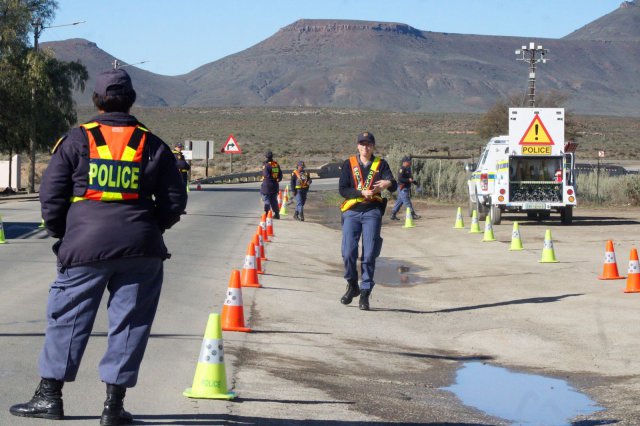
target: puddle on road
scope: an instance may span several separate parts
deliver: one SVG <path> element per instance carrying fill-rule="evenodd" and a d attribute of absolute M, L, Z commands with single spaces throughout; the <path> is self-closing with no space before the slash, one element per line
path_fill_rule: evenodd
<path fill-rule="evenodd" d="M 421 270 L 410 263 L 392 259 L 379 258 L 376 260 L 375 277 L 376 284 L 388 287 L 409 287 L 425 283 L 424 278 L 420 277 L 415 274 Z"/>
<path fill-rule="evenodd" d="M 455 384 L 444 389 L 454 393 L 465 405 L 474 407 L 490 415 L 511 421 L 518 425 L 571 425 L 570 419 L 580 415 L 587 415 L 603 409 L 595 404 L 590 398 L 571 387 L 565 381 L 532 374 L 516 373 L 503 368 L 484 364 L 480 362 L 465 363 L 457 373 Z"/>

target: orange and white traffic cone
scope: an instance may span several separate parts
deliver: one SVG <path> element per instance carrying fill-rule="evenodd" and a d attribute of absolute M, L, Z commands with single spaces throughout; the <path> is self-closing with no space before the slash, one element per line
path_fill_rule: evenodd
<path fill-rule="evenodd" d="M 264 274 L 265 272 L 263 266 L 263 265 L 260 254 L 260 245 L 259 240 L 257 235 L 254 235 L 252 242 L 254 246 L 255 253 L 256 269 L 257 274 Z"/>
<path fill-rule="evenodd" d="M 264 242 L 272 242 L 272 240 L 269 240 L 267 235 L 267 231 L 264 229 L 261 230 L 263 241 Z"/>
<path fill-rule="evenodd" d="M 243 303 L 240 281 L 240 271 L 234 269 L 231 272 L 227 294 L 222 310 L 221 316 L 222 330 L 227 331 L 252 332 L 251 328 L 245 327 Z"/>
<path fill-rule="evenodd" d="M 260 257 L 261 261 L 268 260 L 266 257 L 266 253 L 265 246 L 262 235 L 262 228 L 258 225 L 256 232 L 256 234 L 258 238 L 260 246 L 260 250 L 259 257 Z M 258 257 L 258 252 L 256 252 L 256 257 Z"/>
<path fill-rule="evenodd" d="M 277 197 L 278 207 L 279 211 L 282 207 L 283 201 L 282 195 L 282 192 L 281 189 L 278 193 Z"/>
<path fill-rule="evenodd" d="M 613 242 L 610 240 L 608 240 L 606 246 L 603 272 L 602 276 L 599 276 L 598 279 L 603 280 L 611 280 L 624 279 L 625 277 L 619 275 L 616 258 L 615 255 Z"/>
<path fill-rule="evenodd" d="M 261 233 L 265 242 L 269 242 L 271 241 L 267 238 L 267 221 L 270 215 L 272 215 L 271 211 L 270 209 L 268 213 L 263 213 L 261 218 L 260 225 L 262 231 Z"/>
<path fill-rule="evenodd" d="M 640 292 L 640 263 L 638 259 L 638 254 L 636 248 L 632 248 L 630 255 L 627 283 L 624 292 L 627 293 L 633 293 Z"/>
<path fill-rule="evenodd" d="M 271 209 L 267 214 L 266 225 L 267 236 L 274 236 L 273 223 L 273 217 Z"/>
<path fill-rule="evenodd" d="M 261 287 L 261 286 L 258 280 L 258 276 L 256 268 L 255 249 L 253 242 L 250 242 L 246 253 L 243 267 L 241 275 L 241 283 L 242 287 Z"/>

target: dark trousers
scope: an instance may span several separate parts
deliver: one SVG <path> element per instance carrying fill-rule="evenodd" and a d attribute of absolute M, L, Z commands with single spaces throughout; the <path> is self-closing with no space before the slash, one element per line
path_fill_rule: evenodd
<path fill-rule="evenodd" d="M 278 197 L 278 193 L 274 193 L 270 194 L 261 194 L 262 199 L 264 204 L 264 211 L 267 212 L 271 209 L 273 211 L 274 215 L 279 215 L 279 209 L 277 197 Z"/>
<path fill-rule="evenodd" d="M 109 293 L 107 307 L 109 323 L 106 351 L 99 365 L 100 378 L 105 383 L 131 387 L 135 386 L 140 365 L 143 357 L 158 304 L 163 278 L 163 261 L 159 258 L 138 257 L 103 261 L 58 270 L 57 278 L 50 287 L 47 309 L 48 324 L 43 349 L 39 360 L 40 376 L 46 378 L 67 381 L 75 380 L 105 288 Z"/>
<path fill-rule="evenodd" d="M 377 208 L 364 212 L 359 212 L 348 210 L 342 214 L 343 218 L 342 234 L 342 253 L 345 269 L 344 278 L 348 280 L 357 280 L 358 276 L 357 269 L 357 265 L 359 242 L 362 237 L 361 278 L 360 289 L 373 289 L 376 258 L 379 256 L 382 244 L 382 238 L 380 237 L 382 212 Z"/>

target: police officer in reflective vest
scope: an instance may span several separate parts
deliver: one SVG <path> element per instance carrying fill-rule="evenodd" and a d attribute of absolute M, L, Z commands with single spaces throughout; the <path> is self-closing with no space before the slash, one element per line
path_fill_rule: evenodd
<path fill-rule="evenodd" d="M 181 143 L 177 143 L 174 148 L 173 153 L 176 159 L 176 164 L 178 169 L 181 174 L 183 181 L 186 187 L 188 184 L 188 173 L 191 168 L 190 164 L 186 160 L 184 155 L 182 151 L 184 149 L 184 145 Z"/>
<path fill-rule="evenodd" d="M 293 188 L 293 191 L 296 202 L 296 207 L 294 215 L 294 219 L 304 221 L 304 206 L 306 202 L 308 190 L 312 180 L 305 168 L 305 163 L 302 161 L 298 161 L 296 170 L 293 171 L 291 175 L 290 187 Z"/>
<path fill-rule="evenodd" d="M 416 214 L 411 201 L 411 185 L 414 183 L 411 168 L 411 158 L 407 156 L 402 158 L 402 166 L 399 171 L 398 178 L 398 184 L 399 182 L 397 199 L 392 210 L 390 220 L 398 220 L 400 219 L 396 216 L 400 208 L 404 205 L 405 208 L 409 208 L 413 219 L 420 219 L 421 216 Z"/>
<path fill-rule="evenodd" d="M 373 133 L 365 132 L 357 136 L 357 146 L 358 154 L 351 157 L 343 163 L 339 183 L 339 193 L 345 200 L 341 206 L 342 216 L 342 253 L 345 270 L 344 276 L 347 281 L 347 289 L 340 302 L 347 305 L 359 294 L 359 309 L 370 310 L 369 298 L 374 285 L 375 260 L 379 256 L 382 245 L 381 230 L 381 222 L 387 200 L 380 195 L 383 190 L 396 191 L 397 184 L 387 162 L 379 157 L 374 156 L 375 140 Z M 357 263 L 359 248 L 359 242 L 362 237 L 361 281 L 358 287 Z"/>
<path fill-rule="evenodd" d="M 12 406 L 9 411 L 16 416 L 64 419 L 62 395 L 63 383 L 75 381 L 104 291 L 109 291 L 107 310 L 109 322 L 106 350 L 99 365 L 99 376 L 106 385 L 106 399 L 100 421 L 101 425 L 131 424 L 132 416 L 122 407 L 126 389 L 135 386 L 158 303 L 163 279 L 163 261 L 170 257 L 162 237 L 163 232 L 178 222 L 187 202 L 186 190 L 169 146 L 143 126 L 129 111 L 136 97 L 129 75 L 123 69 L 113 69 L 97 75 L 93 101 L 100 113 L 89 122 L 73 129 L 55 145 L 40 187 L 42 214 L 48 234 L 58 239 L 53 248 L 57 258 L 57 276 L 50 288 L 46 315 L 48 324 L 39 361 L 40 384 L 30 402 Z"/>
<path fill-rule="evenodd" d="M 260 191 L 264 206 L 264 211 L 267 212 L 271 209 L 273 212 L 273 218 L 280 219 L 277 196 L 279 191 L 279 183 L 282 179 L 283 176 L 279 164 L 273 160 L 273 154 L 270 150 L 265 153 L 265 161 L 262 166 L 262 182 Z"/>

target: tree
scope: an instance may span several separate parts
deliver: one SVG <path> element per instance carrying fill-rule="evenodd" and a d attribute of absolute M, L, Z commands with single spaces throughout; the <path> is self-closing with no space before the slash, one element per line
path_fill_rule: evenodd
<path fill-rule="evenodd" d="M 504 98 L 499 99 L 483 117 L 478 125 L 477 132 L 484 140 L 496 136 L 508 134 L 508 109 L 517 107 L 528 108 L 528 96 L 514 94 Z M 569 98 L 566 94 L 555 91 L 544 93 L 540 92 L 536 93 L 536 106 L 543 108 L 561 108 L 566 104 Z M 571 113 L 566 110 L 565 117 L 565 139 L 570 140 L 575 140 L 578 136 L 576 126 Z"/>

